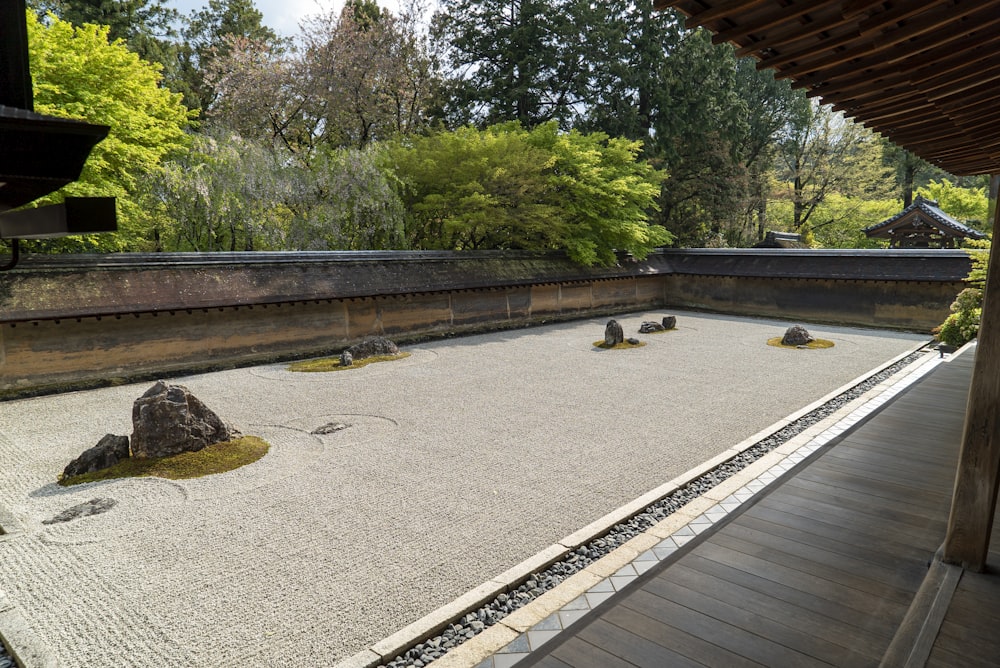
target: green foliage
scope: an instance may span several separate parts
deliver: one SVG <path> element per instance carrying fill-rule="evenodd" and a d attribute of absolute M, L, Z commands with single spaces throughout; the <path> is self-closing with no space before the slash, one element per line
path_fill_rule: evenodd
<path fill-rule="evenodd" d="M 38 201 L 38 205 L 61 201 L 64 196 L 113 196 L 118 198 L 119 234 L 47 242 L 49 247 L 70 250 L 112 251 L 125 249 L 144 234 L 144 217 L 131 195 L 144 174 L 157 169 L 161 161 L 187 144 L 185 130 L 191 114 L 181 103 L 180 96 L 161 87 L 158 67 L 143 61 L 120 41 L 108 43 L 108 28 L 91 25 L 77 27 L 50 15 L 43 24 L 30 12 L 28 18 L 29 50 L 34 88 L 35 109 L 39 113 L 82 120 L 111 127 L 109 135 L 93 149 L 79 180 Z"/>
<path fill-rule="evenodd" d="M 205 74 L 209 64 L 214 58 L 227 56 L 231 48 L 232 39 L 238 37 L 260 44 L 265 44 L 278 49 L 281 43 L 274 31 L 263 25 L 261 12 L 255 6 L 253 0 L 208 0 L 208 5 L 200 10 L 191 12 L 183 29 L 184 40 L 179 49 L 179 74 L 185 82 L 184 91 L 186 104 L 193 109 L 207 109 L 215 99 L 217 93 L 205 80 Z"/>
<path fill-rule="evenodd" d="M 215 129 L 209 134 L 195 135 L 191 151 L 168 162 L 147 177 L 138 190 L 149 228 L 143 250 L 186 251 L 287 250 L 347 250 L 403 248 L 403 208 L 386 175 L 381 170 L 375 149 L 333 149 L 317 151 L 308 165 L 297 160 L 294 154 Z"/>
<path fill-rule="evenodd" d="M 195 136 L 191 150 L 151 171 L 138 191 L 149 225 L 144 250 L 167 251 L 222 251 L 278 249 L 283 247 L 285 235 L 294 213 L 284 203 L 292 186 L 286 178 L 287 168 L 274 153 L 259 145 L 230 134 Z"/>
<path fill-rule="evenodd" d="M 636 160 L 640 144 L 600 134 L 560 133 L 554 121 L 528 131 L 516 123 L 493 126 L 481 131 L 471 128 L 396 141 L 386 156 L 386 166 L 396 174 L 400 194 L 407 212 L 406 234 L 409 247 L 428 249 L 512 249 L 541 250 L 564 249 L 574 261 L 587 265 L 616 263 L 615 249 L 628 251 L 641 258 L 672 238 L 664 228 L 648 225 L 646 212 L 652 209 L 663 174 Z"/>
<path fill-rule="evenodd" d="M 779 144 L 779 162 L 778 177 L 783 186 L 784 196 L 792 202 L 792 231 L 805 231 L 818 208 L 830 194 L 836 192 L 849 197 L 875 200 L 888 198 L 895 187 L 882 157 L 882 145 L 869 130 L 833 112 L 830 108 L 814 103 L 804 115 L 790 123 L 786 135 Z"/>
<path fill-rule="evenodd" d="M 884 242 L 866 237 L 863 230 L 900 212 L 901 204 L 898 200 L 888 199 L 877 199 L 871 200 L 858 197 L 850 197 L 834 192 L 825 197 L 823 202 L 815 207 L 808 230 L 815 246 L 827 248 L 877 248 L 885 246 Z M 779 199 L 771 202 L 769 208 L 772 222 L 776 228 L 793 230 L 793 202 L 789 199 Z"/>
<path fill-rule="evenodd" d="M 952 313 L 938 329 L 937 337 L 944 343 L 955 346 L 960 346 L 975 338 L 978 333 L 982 310 L 982 291 L 977 288 L 965 288 L 957 297 L 950 307 Z"/>
<path fill-rule="evenodd" d="M 972 267 L 966 281 L 972 286 L 961 291 L 950 307 L 951 313 L 935 331 L 940 341 L 951 345 L 960 346 L 976 337 L 981 319 L 983 295 L 986 277 L 989 266 L 990 240 L 975 240 L 969 242 L 966 251 L 972 259 Z"/>
<path fill-rule="evenodd" d="M 247 138 L 266 140 L 301 156 L 307 163 L 315 150 L 351 146 L 362 148 L 373 142 L 424 129 L 437 80 L 436 67 L 413 13 L 391 14 L 385 9 L 374 21 L 371 7 L 362 2 L 346 6 L 339 15 L 332 13 L 310 19 L 300 37 L 301 48 L 290 52 L 252 37 L 228 35 L 223 40 L 225 48 L 206 65 L 205 82 L 216 94 L 207 117 Z"/>
<path fill-rule="evenodd" d="M 432 34 L 436 43 L 442 45 L 444 60 L 452 70 L 445 116 L 454 122 L 487 124 L 515 120 L 528 127 L 554 119 L 568 125 L 576 114 L 575 106 L 583 99 L 589 73 L 587 43 L 583 36 L 587 29 L 601 25 L 591 14 L 591 3 L 580 0 L 443 0 L 432 20 Z"/>
<path fill-rule="evenodd" d="M 286 201 L 295 213 L 284 247 L 301 250 L 406 249 L 404 233 L 404 209 L 388 175 L 382 171 L 380 164 L 381 147 L 373 146 L 364 149 L 350 148 L 318 150 L 307 166 L 292 169 L 291 196 Z"/>
<path fill-rule="evenodd" d="M 982 230 L 988 229 L 988 214 L 989 204 L 986 188 L 965 188 L 957 186 L 951 182 L 946 180 L 937 181 L 931 180 L 928 185 L 917 189 L 917 194 L 927 199 L 937 201 L 940 209 L 951 216 L 972 227 Z"/>

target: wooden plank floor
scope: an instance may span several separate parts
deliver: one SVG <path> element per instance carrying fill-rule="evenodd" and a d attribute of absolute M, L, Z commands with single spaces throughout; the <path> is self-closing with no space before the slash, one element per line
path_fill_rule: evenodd
<path fill-rule="evenodd" d="M 904 616 L 945 533 L 973 357 L 966 353 L 939 367 L 861 425 L 792 470 L 766 494 L 641 577 L 632 585 L 518 665 L 550 668 L 636 666 L 877 666 Z M 1000 585 L 994 577 L 986 587 L 973 578 L 962 578 L 969 590 L 957 596 L 932 658 L 938 666 L 975 665 L 976 656 L 995 665 L 1000 653 L 1000 637 L 995 633 L 1000 617 L 979 614 L 985 599 L 992 599 L 994 612 L 1000 608 Z M 972 648 L 969 633 L 982 641 Z"/>

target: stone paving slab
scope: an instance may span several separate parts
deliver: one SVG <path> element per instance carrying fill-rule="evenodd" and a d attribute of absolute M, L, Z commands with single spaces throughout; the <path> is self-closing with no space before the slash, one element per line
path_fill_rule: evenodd
<path fill-rule="evenodd" d="M 131 405 L 148 383 L 0 403 L 0 506 L 15 519 L 21 530 L 0 535 L 0 592 L 61 666 L 162 666 L 269 665 L 324 666 L 371 654 L 371 647 L 635 499 L 707 461 L 863 373 L 929 339 L 923 335 L 811 325 L 813 335 L 836 343 L 828 350 L 787 350 L 764 344 L 793 323 L 678 312 L 678 331 L 638 337 L 648 345 L 629 351 L 597 351 L 606 318 L 420 344 L 403 360 L 329 374 L 296 374 L 277 364 L 176 379 L 226 420 L 271 442 L 273 450 L 260 462 L 226 474 L 188 481 L 151 479 L 111 481 L 63 489 L 52 482 L 67 462 L 107 433 L 129 433 Z M 65 508 L 98 496 L 115 498 L 119 504 L 108 513 L 58 525 L 41 524 Z M 632 336 L 643 320 L 659 320 L 666 312 L 646 312 L 617 317 Z M 333 420 L 350 425 L 349 429 L 317 437 L 308 432 Z"/>

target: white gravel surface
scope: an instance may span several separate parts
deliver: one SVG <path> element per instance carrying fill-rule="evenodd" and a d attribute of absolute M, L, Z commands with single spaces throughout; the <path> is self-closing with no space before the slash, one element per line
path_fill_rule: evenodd
<path fill-rule="evenodd" d="M 173 379 L 245 433 L 260 435 L 273 445 L 267 457 L 237 471 L 195 480 L 132 479 L 61 488 L 53 482 L 68 462 L 107 433 L 130 434 L 131 404 L 151 383 L 0 403 L 0 515 L 12 523 L 0 540 L 0 591 L 59 664 L 68 667 L 326 666 L 354 654 L 558 540 L 921 342 L 928 336 L 810 325 L 812 335 L 836 342 L 831 350 L 788 350 L 765 345 L 792 323 L 680 312 L 677 331 L 653 335 L 635 334 L 642 320 L 659 320 L 666 312 L 619 315 L 627 336 L 636 336 L 649 345 L 629 351 L 599 351 L 591 344 L 603 338 L 605 318 L 409 346 L 410 358 L 342 372 L 310 374 L 288 372 L 282 364 Z M 61 524 L 43 525 L 42 521 L 94 497 L 111 497 L 119 503 L 108 513 Z M 310 430 L 336 420 L 352 426 L 324 437 L 310 435 Z"/>

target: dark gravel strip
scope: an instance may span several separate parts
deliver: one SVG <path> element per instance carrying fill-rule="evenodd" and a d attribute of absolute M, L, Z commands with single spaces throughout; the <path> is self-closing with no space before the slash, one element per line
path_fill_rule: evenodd
<path fill-rule="evenodd" d="M 680 508 L 855 399 L 924 355 L 918 352 L 910 355 L 856 385 L 734 457 L 649 506 L 626 521 L 615 525 L 605 534 L 574 550 L 544 570 L 530 575 L 527 580 L 515 589 L 499 595 L 495 599 L 452 623 L 440 634 L 417 645 L 383 665 L 393 668 L 421 668 L 558 585 L 563 581 L 666 518 Z M 6 668 L 0 659 L 0 668 Z"/>
<path fill-rule="evenodd" d="M 0 640 L 0 668 L 18 668 L 16 663 L 5 647 L 4 643 Z"/>

